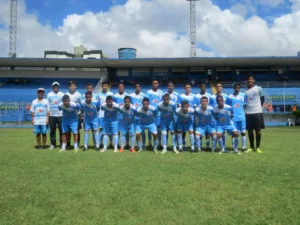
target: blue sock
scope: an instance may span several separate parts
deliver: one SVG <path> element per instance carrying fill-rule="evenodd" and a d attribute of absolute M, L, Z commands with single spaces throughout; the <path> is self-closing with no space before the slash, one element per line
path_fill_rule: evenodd
<path fill-rule="evenodd" d="M 156 151 L 158 146 L 159 140 L 158 139 L 154 139 L 154 150 Z"/>
<path fill-rule="evenodd" d="M 182 144 L 183 140 L 182 137 L 182 133 L 178 134 L 177 135 L 178 145 L 180 150 L 182 150 Z"/>
<path fill-rule="evenodd" d="M 196 135 L 196 145 L 198 150 L 201 150 L 201 140 L 202 140 L 200 136 L 198 135 Z"/>
<path fill-rule="evenodd" d="M 191 150 L 194 150 L 194 146 L 195 142 L 194 134 L 190 134 L 190 140 Z"/>
<path fill-rule="evenodd" d="M 242 149 L 246 149 L 246 136 L 242 136 Z"/>
<path fill-rule="evenodd" d="M 139 150 L 142 150 L 142 141 L 140 140 L 138 141 L 137 142 Z"/>
<path fill-rule="evenodd" d="M 206 148 L 209 148 L 210 146 L 210 138 L 208 138 L 210 137 L 206 138 Z"/>
<path fill-rule="evenodd" d="M 212 138 L 212 151 L 215 151 L 216 147 L 217 140 L 217 136 L 215 134 Z"/>
<path fill-rule="evenodd" d="M 108 149 L 107 148 L 108 139 L 109 139 L 108 135 L 104 134 L 106 135 L 103 135 L 103 145 L 104 149 Z"/>
<path fill-rule="evenodd" d="M 84 136 L 84 146 L 87 147 L 88 146 L 89 136 L 89 131 L 85 131 Z"/>
<path fill-rule="evenodd" d="M 131 136 L 131 149 L 135 148 L 134 147 L 135 141 L 135 135 L 131 135 L 130 138 Z"/>
<path fill-rule="evenodd" d="M 162 136 L 161 138 L 162 140 L 164 150 L 167 146 L 167 132 L 166 131 L 162 131 L 161 134 Z"/>
<path fill-rule="evenodd" d="M 114 134 L 116 135 L 113 135 L 113 140 L 114 148 L 117 148 L 118 144 L 118 140 L 119 138 L 118 134 Z"/>
<path fill-rule="evenodd" d="M 238 150 L 239 141 L 239 137 L 236 137 L 234 138 L 235 142 L 235 150 Z"/>
<path fill-rule="evenodd" d="M 223 145 L 225 149 L 226 147 L 226 135 L 227 134 L 223 133 L 222 139 L 223 141 Z"/>
<path fill-rule="evenodd" d="M 176 135 L 174 134 L 172 134 L 172 142 L 173 148 L 176 148 Z"/>
<path fill-rule="evenodd" d="M 100 144 L 99 132 L 98 131 L 94 133 L 93 132 L 93 136 L 95 140 L 96 147 L 99 148 Z"/>
<path fill-rule="evenodd" d="M 223 152 L 224 148 L 223 141 L 222 137 L 220 138 L 218 138 L 218 142 L 220 147 Z"/>
<path fill-rule="evenodd" d="M 124 148 L 125 144 L 126 136 L 122 134 L 121 139 L 121 148 L 125 149 Z"/>

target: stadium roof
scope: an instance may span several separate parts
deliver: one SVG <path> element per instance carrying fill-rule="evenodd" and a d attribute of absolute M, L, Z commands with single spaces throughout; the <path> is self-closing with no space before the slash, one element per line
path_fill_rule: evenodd
<path fill-rule="evenodd" d="M 60 59 L 38 58 L 0 58 L 0 67 L 8 67 L 12 66 L 19 67 L 65 67 L 94 68 L 106 68 L 139 67 L 220 67 L 224 66 L 241 67 L 276 66 L 300 66 L 300 57 L 225 57 L 214 58 L 212 57 L 207 57 L 203 58 L 198 57 L 196 58 L 148 58 L 126 59 Z"/>

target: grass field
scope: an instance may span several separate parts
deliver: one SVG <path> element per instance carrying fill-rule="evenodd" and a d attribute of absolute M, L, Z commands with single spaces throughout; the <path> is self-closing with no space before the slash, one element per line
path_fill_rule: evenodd
<path fill-rule="evenodd" d="M 6 225 L 11 224 L 152 224 L 287 224 L 300 224 L 300 128 L 269 128 L 263 131 L 262 146 L 263 154 L 252 153 L 239 155 L 231 154 L 218 155 L 204 152 L 197 154 L 186 153 L 177 155 L 170 152 L 164 155 L 150 152 L 136 153 L 114 153 L 110 151 L 106 153 L 100 153 L 93 151 L 74 153 L 73 151 L 62 153 L 55 151 L 34 149 L 34 136 L 30 129 L 0 129 L 0 224 Z"/>

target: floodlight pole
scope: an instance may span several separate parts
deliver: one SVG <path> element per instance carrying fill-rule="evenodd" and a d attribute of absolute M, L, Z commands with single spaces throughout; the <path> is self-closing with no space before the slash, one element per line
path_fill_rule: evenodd
<path fill-rule="evenodd" d="M 10 0 L 10 25 L 9 42 L 9 57 L 12 58 L 16 58 L 16 53 L 17 29 L 17 4 L 18 0 Z"/>
<path fill-rule="evenodd" d="M 192 57 L 196 57 L 196 23 L 196 1 L 200 1 L 198 0 L 186 0 L 190 2 L 190 56 Z"/>

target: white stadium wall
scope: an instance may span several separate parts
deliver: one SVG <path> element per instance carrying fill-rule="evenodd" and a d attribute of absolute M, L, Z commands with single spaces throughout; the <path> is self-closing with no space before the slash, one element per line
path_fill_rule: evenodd
<path fill-rule="evenodd" d="M 101 54 L 99 53 L 94 54 L 96 53 L 92 54 L 85 54 L 83 55 L 83 59 L 93 58 L 97 59 L 101 59 Z"/>

